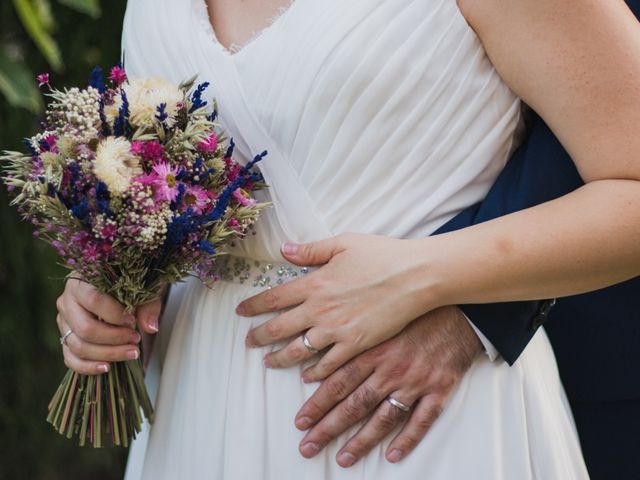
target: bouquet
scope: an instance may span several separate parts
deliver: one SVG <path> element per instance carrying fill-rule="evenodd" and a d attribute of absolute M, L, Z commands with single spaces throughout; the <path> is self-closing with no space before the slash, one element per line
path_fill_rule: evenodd
<path fill-rule="evenodd" d="M 258 204 L 251 192 L 265 187 L 261 175 L 251 170 L 267 153 L 263 152 L 243 167 L 233 160 L 233 140 L 225 147 L 225 140 L 203 98 L 208 82 L 193 87 L 195 78 L 178 86 L 157 78 L 128 78 L 124 70 L 116 65 L 106 79 L 98 66 L 92 73 L 89 87 L 60 90 L 50 87 L 48 74 L 39 75 L 38 82 L 49 89 L 50 101 L 40 133 L 23 141 L 29 153 L 4 152 L 0 159 L 6 162 L 4 179 L 21 214 L 35 226 L 35 234 L 50 243 L 58 251 L 63 265 L 104 293 L 113 296 L 132 314 L 140 305 L 160 295 L 163 287 L 193 274 L 209 285 L 216 280 L 215 260 L 222 247 L 252 231 L 263 204 Z M 47 420 L 62 434 L 70 438 L 77 434 L 81 446 L 88 442 L 96 448 L 109 444 L 126 447 L 142 427 L 142 414 L 152 422 L 152 406 L 144 384 L 141 359 L 115 363 L 107 373 L 96 376 L 81 375 L 69 370 L 50 402 Z"/>

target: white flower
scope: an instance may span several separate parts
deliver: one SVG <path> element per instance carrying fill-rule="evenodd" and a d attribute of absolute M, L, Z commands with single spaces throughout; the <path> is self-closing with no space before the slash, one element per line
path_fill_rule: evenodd
<path fill-rule="evenodd" d="M 106 184 L 110 192 L 117 196 L 121 195 L 128 189 L 131 179 L 141 174 L 142 170 L 137 157 L 131 153 L 131 144 L 126 139 L 117 137 L 107 137 L 98 145 L 93 164 L 93 170 L 95 175 Z"/>
<path fill-rule="evenodd" d="M 130 121 L 136 127 L 150 127 L 156 120 L 157 108 L 162 103 L 166 104 L 166 112 L 168 116 L 166 122 L 170 128 L 173 124 L 177 114 L 184 101 L 184 93 L 176 86 L 161 78 L 132 78 L 122 86 L 126 94 L 129 103 Z M 116 116 L 122 99 L 118 96 L 114 105 L 109 107 L 105 112 L 108 117 Z"/>

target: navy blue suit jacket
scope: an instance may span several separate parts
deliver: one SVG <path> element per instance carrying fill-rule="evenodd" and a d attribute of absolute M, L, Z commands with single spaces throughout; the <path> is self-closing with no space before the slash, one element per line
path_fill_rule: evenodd
<path fill-rule="evenodd" d="M 640 399 L 640 277 L 625 283 L 589 294 L 559 299 L 551 310 L 548 302 L 525 302 L 460 306 L 474 324 L 480 329 L 509 363 L 513 364 L 541 324 L 544 324 L 555 351 L 561 376 L 570 401 L 607 401 L 629 399 Z M 515 153 L 483 202 L 467 209 L 438 230 L 436 234 L 455 230 L 486 221 L 560 197 L 582 186 L 583 182 L 572 160 L 544 122 L 537 115 L 530 126 L 528 139 Z M 627 0 L 628 5 L 638 18 L 640 12 L 640 0 Z M 545 224 L 531 225 L 532 230 L 545 229 Z"/>

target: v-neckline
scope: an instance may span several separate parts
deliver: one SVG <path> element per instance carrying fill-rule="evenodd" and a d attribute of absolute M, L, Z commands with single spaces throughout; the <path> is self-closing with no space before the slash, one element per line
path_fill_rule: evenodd
<path fill-rule="evenodd" d="M 213 20 L 209 12 L 209 6 L 206 0 L 194 0 L 199 4 L 203 15 L 202 22 L 208 33 L 211 39 L 220 50 L 224 54 L 231 58 L 235 57 L 254 45 L 254 44 L 259 43 L 260 39 L 273 30 L 290 12 L 296 3 L 301 0 L 291 0 L 288 6 L 284 6 L 278 9 L 278 11 L 263 28 L 259 29 L 244 42 L 234 49 L 235 42 L 228 47 L 223 44 L 219 39 L 213 25 Z"/>

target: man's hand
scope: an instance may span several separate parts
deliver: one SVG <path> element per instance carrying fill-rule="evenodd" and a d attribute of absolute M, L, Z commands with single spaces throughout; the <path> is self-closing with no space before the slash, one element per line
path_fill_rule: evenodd
<path fill-rule="evenodd" d="M 303 431 L 311 428 L 300 444 L 300 451 L 304 457 L 311 458 L 343 432 L 373 413 L 371 417 L 337 454 L 337 463 L 345 468 L 351 466 L 377 445 L 400 423 L 407 420 L 403 428 L 387 448 L 386 459 L 394 464 L 407 456 L 424 437 L 441 413 L 447 400 L 482 348 L 481 342 L 458 307 L 444 307 L 423 316 L 413 322 L 397 336 L 360 355 L 328 377 L 302 408 L 296 417 L 296 426 Z M 385 400 L 390 396 L 413 409 L 412 413 L 405 413 Z"/>

